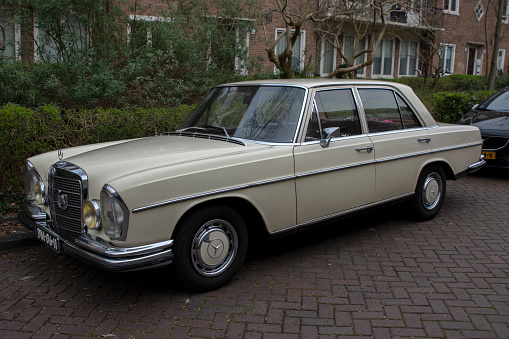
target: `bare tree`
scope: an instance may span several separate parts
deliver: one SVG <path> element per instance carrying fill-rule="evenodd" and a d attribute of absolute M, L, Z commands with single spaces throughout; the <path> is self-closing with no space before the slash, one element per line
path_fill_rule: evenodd
<path fill-rule="evenodd" d="M 493 49 L 491 57 L 491 61 L 488 78 L 487 84 L 488 90 L 494 89 L 495 83 L 495 76 L 497 72 L 497 66 L 498 52 L 500 44 L 504 7 L 507 6 L 507 0 L 498 0 L 498 4 L 496 14 L 497 14 L 496 19 L 496 25 L 494 35 L 494 40 Z"/>
<path fill-rule="evenodd" d="M 269 60 L 273 63 L 283 78 L 292 78 L 294 73 L 293 62 L 293 53 L 292 49 L 300 35 L 302 27 L 307 23 L 320 21 L 320 14 L 322 10 L 320 6 L 317 9 L 316 3 L 305 0 L 294 1 L 284 0 L 274 0 L 270 7 L 263 10 L 263 15 L 260 15 L 260 20 L 263 26 L 266 44 L 266 50 Z M 272 16 L 273 14 L 281 16 L 285 26 L 284 31 L 280 33 L 274 41 L 268 35 L 266 24 L 263 16 L 268 15 Z M 276 47 L 281 41 L 286 41 L 286 45 L 282 52 L 276 55 Z"/>
<path fill-rule="evenodd" d="M 352 1 L 346 0 L 333 1 L 327 12 L 333 12 L 328 21 L 327 34 L 331 35 L 330 30 L 331 23 L 338 23 L 342 25 L 347 22 L 353 31 L 354 41 L 353 48 L 353 52 L 351 56 L 347 55 L 344 50 L 339 44 L 339 39 L 335 39 L 335 48 L 344 62 L 344 67 L 337 68 L 326 76 L 330 78 L 347 74 L 351 78 L 355 77 L 355 72 L 370 65 L 374 62 L 375 53 L 383 39 L 387 31 L 387 17 L 390 12 L 397 8 L 402 8 L 409 3 L 404 0 L 369 0 L 371 1 L 362 0 Z M 367 39 L 368 43 L 363 47 L 359 48 L 362 39 Z M 362 62 L 355 64 L 355 60 L 364 55 L 366 56 Z"/>
<path fill-rule="evenodd" d="M 265 13 L 280 15 L 285 23 L 285 29 L 274 41 L 268 36 L 266 26 L 263 20 L 266 42 L 266 51 L 269 59 L 280 72 L 282 77 L 289 78 L 293 77 L 292 61 L 293 55 L 292 49 L 298 38 L 304 25 L 309 24 L 320 39 L 328 41 L 339 54 L 344 62 L 344 67 L 334 69 L 327 77 L 333 77 L 347 74 L 351 77 L 355 76 L 355 72 L 373 63 L 375 52 L 383 40 L 387 30 L 387 17 L 395 9 L 410 8 L 412 1 L 408 0 L 321 0 L 318 4 L 302 0 L 291 2 L 287 0 L 274 0 L 272 7 L 265 9 Z M 349 31 L 354 35 L 353 55 L 347 55 L 342 48 L 340 38 L 343 28 L 348 26 Z M 285 41 L 286 45 L 284 50 L 277 55 L 276 47 L 281 41 Z M 355 60 L 364 55 L 368 56 L 361 62 L 356 64 Z M 359 49 L 360 44 L 363 39 L 368 40 L 367 44 Z"/>

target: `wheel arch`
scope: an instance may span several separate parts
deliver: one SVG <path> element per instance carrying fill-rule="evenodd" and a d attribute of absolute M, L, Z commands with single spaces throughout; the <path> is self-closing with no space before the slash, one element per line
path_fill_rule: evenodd
<path fill-rule="evenodd" d="M 197 204 L 188 209 L 179 219 L 176 226 L 177 228 L 181 223 L 184 220 L 190 215 L 201 209 L 216 205 L 228 206 L 238 211 L 242 216 L 247 227 L 249 240 L 254 238 L 252 237 L 268 237 L 269 235 L 265 222 L 258 210 L 251 202 L 239 197 L 224 197 L 220 198 L 204 201 Z"/>
<path fill-rule="evenodd" d="M 441 167 L 444 171 L 447 180 L 455 180 L 456 178 L 455 174 L 450 164 L 446 161 L 442 159 L 435 159 L 424 163 L 420 170 L 417 174 L 417 178 L 418 178 L 423 169 L 430 166 L 437 165 Z"/>

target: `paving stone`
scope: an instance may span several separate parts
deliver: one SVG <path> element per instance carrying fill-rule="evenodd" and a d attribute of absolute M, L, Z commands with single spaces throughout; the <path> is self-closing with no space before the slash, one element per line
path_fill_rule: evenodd
<path fill-rule="evenodd" d="M 447 197 L 441 213 L 432 221 L 414 222 L 400 212 L 405 206 L 395 205 L 349 219 L 330 222 L 313 230 L 269 242 L 265 247 L 266 252 L 250 255 L 237 279 L 219 290 L 200 294 L 194 294 L 174 288 L 166 268 L 121 274 L 104 272 L 66 256 L 58 255 L 44 246 L 25 247 L 21 250 L 11 249 L 12 255 L 0 255 L 0 337 L 25 338 L 80 338 L 113 335 L 117 338 L 174 338 L 197 337 L 238 338 L 327 338 L 343 337 L 370 338 L 408 337 L 448 338 L 509 338 L 509 256 L 506 251 L 509 247 L 509 180 L 504 175 L 488 172 L 448 183 Z"/>

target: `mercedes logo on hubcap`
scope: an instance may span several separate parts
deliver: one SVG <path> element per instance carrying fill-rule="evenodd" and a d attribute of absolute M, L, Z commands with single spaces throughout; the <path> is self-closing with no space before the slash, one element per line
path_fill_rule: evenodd
<path fill-rule="evenodd" d="M 221 256 L 224 250 L 224 245 L 221 239 L 213 239 L 208 245 L 208 254 L 211 258 L 216 259 Z"/>

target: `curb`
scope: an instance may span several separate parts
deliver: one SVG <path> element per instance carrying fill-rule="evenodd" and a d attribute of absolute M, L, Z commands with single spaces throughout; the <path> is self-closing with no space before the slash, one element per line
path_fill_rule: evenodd
<path fill-rule="evenodd" d="M 6 236 L 0 237 L 0 251 L 4 251 L 24 247 L 34 246 L 42 243 L 36 239 L 34 232 L 28 232 L 26 233 L 17 234 Z M 17 214 L 5 217 L 0 217 L 0 224 L 16 220 L 18 218 Z"/>
<path fill-rule="evenodd" d="M 28 232 L 30 233 L 25 233 L 13 235 L 2 237 L 0 237 L 0 251 L 10 250 L 14 248 L 27 247 L 37 245 L 42 243 L 36 239 L 34 232 Z"/>
<path fill-rule="evenodd" d="M 0 217 L 0 224 L 7 222 L 13 221 L 17 219 L 18 218 L 17 214 L 15 215 L 4 217 Z"/>

